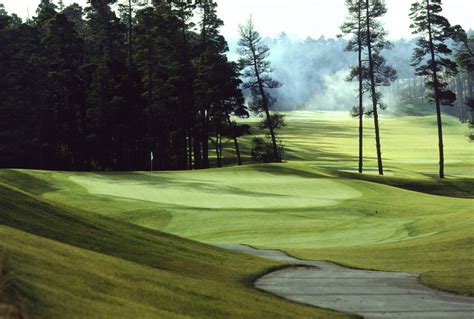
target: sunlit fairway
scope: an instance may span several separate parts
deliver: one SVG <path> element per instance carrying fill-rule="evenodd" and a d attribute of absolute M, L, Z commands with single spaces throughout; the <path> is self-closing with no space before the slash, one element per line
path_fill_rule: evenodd
<path fill-rule="evenodd" d="M 169 172 L 81 173 L 9 170 L 0 171 L 0 181 L 30 194 L 22 194 L 2 186 L 2 205 L 8 210 L 16 209 L 25 212 L 24 217 L 0 217 L 0 233 L 2 246 L 11 252 L 19 273 L 24 274 L 35 295 L 52 290 L 46 300 L 50 306 L 63 288 L 48 288 L 48 283 L 54 282 L 53 273 L 61 269 L 64 282 L 73 283 L 72 279 L 66 279 L 68 270 L 78 265 L 79 277 L 99 276 L 107 284 L 99 294 L 112 304 L 125 302 L 124 285 L 130 284 L 127 280 L 147 282 L 143 292 L 146 301 L 156 295 L 153 282 L 169 285 L 171 290 L 191 287 L 208 299 L 211 290 L 227 288 L 204 280 L 201 275 L 220 280 L 229 274 L 228 285 L 243 303 L 253 294 L 271 305 L 278 304 L 282 311 L 311 311 L 267 296 L 235 283 L 273 264 L 225 253 L 193 242 L 167 236 L 148 228 L 209 244 L 238 243 L 264 248 L 280 249 L 302 258 L 329 260 L 360 268 L 415 272 L 421 274 L 421 282 L 434 287 L 464 294 L 474 294 L 474 146 L 464 135 L 468 128 L 452 118 L 446 118 L 446 143 L 448 180 L 441 182 L 436 178 L 437 162 L 436 127 L 433 117 L 382 118 L 383 149 L 388 175 L 382 178 L 370 173 L 362 177 L 352 173 L 357 166 L 357 123 L 344 112 L 294 112 L 288 114 L 288 125 L 283 134 L 289 162 L 275 165 L 251 165 L 203 171 Z M 55 205 L 54 209 L 66 209 L 69 214 L 78 214 L 90 222 L 79 234 L 91 234 L 98 223 L 97 234 L 107 228 L 106 242 L 91 235 L 84 241 L 74 234 L 62 241 L 60 237 L 75 230 L 75 219 L 59 222 L 54 215 L 43 214 L 45 207 L 35 208 L 33 196 Z M 367 168 L 374 170 L 374 151 L 369 119 L 365 152 L 368 157 Z M 151 254 L 157 258 L 130 256 L 126 246 L 137 235 L 148 243 L 132 246 L 144 255 Z M 19 202 L 28 201 L 25 207 L 15 208 L 8 206 L 10 196 L 20 196 Z M 193 276 L 190 272 L 197 265 L 180 265 L 180 259 L 205 263 Z M 90 262 L 94 274 L 80 263 L 81 259 Z M 223 300 L 216 309 L 217 313 L 229 305 Z M 152 310 L 138 300 L 129 299 L 141 305 L 152 315 Z M 81 295 L 89 288 L 81 285 L 76 292 Z M 190 304 L 203 302 L 199 297 L 189 299 Z M 164 266 L 160 268 L 160 256 L 167 256 Z M 41 266 L 33 267 L 27 264 L 28 259 Z M 118 278 L 117 273 L 127 273 L 128 278 Z M 250 136 L 243 141 L 246 153 Z M 51 256 L 42 256 L 44 249 L 51 251 Z M 131 226 L 121 222 L 129 222 L 146 228 Z M 156 263 L 161 270 L 148 268 Z M 118 271 L 111 275 L 110 264 Z M 112 315 L 115 308 L 103 310 Z M 49 263 L 53 259 L 65 264 Z M 258 306 L 250 303 L 249 311 Z M 231 163 L 231 151 L 226 154 Z M 167 245 L 160 244 L 164 237 Z"/>
<path fill-rule="evenodd" d="M 283 131 L 282 137 L 286 148 L 286 159 L 293 161 L 316 161 L 319 166 L 356 171 L 358 154 L 358 120 L 351 118 L 349 112 L 312 111 L 296 111 L 285 113 L 288 126 Z M 438 168 L 438 147 L 436 121 L 435 116 L 396 116 L 386 115 L 381 117 L 381 127 L 382 149 L 385 164 L 388 168 L 388 175 L 393 174 L 393 170 L 397 170 L 399 174 L 406 170 L 413 172 L 437 174 Z M 453 174 L 467 173 L 474 174 L 474 144 L 469 143 L 467 136 L 469 129 L 455 118 L 450 116 L 444 116 L 444 126 L 447 174 Z M 365 136 L 364 142 L 365 164 L 369 172 L 376 172 L 376 165 L 375 142 L 372 118 L 367 118 L 364 122 L 365 128 L 364 132 Z M 246 138 L 247 143 L 251 140 Z"/>

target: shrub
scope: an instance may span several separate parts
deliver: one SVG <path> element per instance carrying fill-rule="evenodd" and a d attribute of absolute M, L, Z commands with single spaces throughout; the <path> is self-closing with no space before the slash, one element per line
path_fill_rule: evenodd
<path fill-rule="evenodd" d="M 273 145 L 269 137 L 265 138 L 255 137 L 252 141 L 251 157 L 253 162 L 262 163 L 270 163 L 275 161 L 274 158 Z M 278 141 L 278 150 L 277 148 L 279 158 L 282 159 L 284 154 L 284 147 L 282 143 Z"/>

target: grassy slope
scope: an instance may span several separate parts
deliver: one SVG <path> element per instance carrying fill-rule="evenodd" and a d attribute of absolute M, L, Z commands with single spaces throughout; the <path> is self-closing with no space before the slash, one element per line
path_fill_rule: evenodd
<path fill-rule="evenodd" d="M 284 132 L 291 164 L 252 166 L 205 171 L 183 172 L 100 174 L 17 171 L 0 171 L 0 180 L 58 204 L 95 212 L 121 220 L 208 243 L 246 243 L 261 247 L 282 249 L 304 258 L 328 259 L 356 267 L 419 272 L 424 283 L 443 289 L 466 294 L 474 294 L 473 199 L 474 176 L 467 174 L 463 176 L 450 175 L 446 182 L 440 182 L 430 174 L 436 171 L 435 125 L 432 117 L 421 118 L 384 119 L 382 128 L 388 176 L 383 179 L 369 174 L 362 178 L 349 172 L 354 170 L 357 141 L 355 122 L 341 113 L 314 113 L 296 112 L 289 115 L 289 128 Z M 447 117 L 446 134 L 448 172 L 472 172 L 474 160 L 473 145 L 463 138 L 465 127 Z M 243 270 L 239 278 L 264 268 L 262 266 Z M 367 155 L 373 154 L 371 140 L 366 140 Z M 402 189 L 413 189 L 444 196 L 435 196 Z M 374 159 L 369 158 L 366 164 L 373 171 Z M 243 149 L 248 148 L 248 138 L 243 143 Z M 448 196 L 469 197 L 464 199 Z"/>
<path fill-rule="evenodd" d="M 67 312 L 69 318 L 249 318 L 327 317 L 339 317 L 335 313 L 294 304 L 255 290 L 251 287 L 250 276 L 276 265 L 265 260 L 232 253 L 95 214 L 48 203 L 41 199 L 4 184 L 0 184 L 0 249 L 9 256 L 8 265 L 19 293 L 28 300 L 28 312 L 35 318 L 63 318 Z M 46 184 L 34 178 L 20 179 L 18 175 L 2 171 L 2 176 L 15 177 L 20 184 L 28 183 L 33 192 Z"/>
<path fill-rule="evenodd" d="M 301 164 L 286 164 L 269 166 L 252 166 L 202 172 L 98 174 L 35 172 L 3 172 L 3 176 L 13 174 L 16 180 L 29 180 L 32 175 L 55 186 L 57 191 L 44 194 L 44 198 L 88 210 L 92 210 L 129 222 L 209 243 L 244 243 L 261 247 L 282 249 L 304 258 L 328 259 L 358 267 L 417 272 L 422 274 L 422 281 L 435 287 L 467 294 L 473 294 L 473 230 L 472 200 L 429 195 L 355 179 L 332 178 L 329 171 L 313 169 Z"/>

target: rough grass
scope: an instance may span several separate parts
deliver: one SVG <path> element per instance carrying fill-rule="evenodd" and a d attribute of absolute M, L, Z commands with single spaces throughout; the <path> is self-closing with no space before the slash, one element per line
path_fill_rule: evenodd
<path fill-rule="evenodd" d="M 4 251 L 0 250 L 0 319 L 16 319 L 27 318 L 26 312 L 24 310 L 22 304 L 23 299 L 14 280 L 12 273 L 8 269 L 7 261 L 8 257 Z"/>
<path fill-rule="evenodd" d="M 332 312 L 294 304 L 252 289 L 251 281 L 254 275 L 276 265 L 270 261 L 233 253 L 91 213 L 48 203 L 37 197 L 6 185 L 0 184 L 0 249 L 7 249 L 10 257 L 9 263 L 24 294 L 28 313 L 34 318 L 143 318 L 287 318 L 294 317 L 346 317 Z M 31 184 L 39 183 L 37 179 L 32 179 Z M 13 174 L 18 180 L 19 174 Z"/>

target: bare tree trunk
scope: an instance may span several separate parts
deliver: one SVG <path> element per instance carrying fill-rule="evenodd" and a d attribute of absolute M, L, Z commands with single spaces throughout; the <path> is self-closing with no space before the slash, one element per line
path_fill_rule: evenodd
<path fill-rule="evenodd" d="M 369 67 L 370 78 L 371 84 L 371 92 L 373 108 L 373 112 L 375 128 L 375 133 L 377 153 L 378 170 L 380 175 L 384 175 L 381 146 L 380 131 L 379 125 L 378 106 L 375 78 L 374 71 L 374 63 L 372 55 L 371 33 L 370 26 L 370 11 L 369 0 L 366 0 L 367 12 L 366 23 L 367 21 L 367 35 Z"/>
<path fill-rule="evenodd" d="M 425 97 L 425 86 L 423 77 L 420 77 L 420 96 L 423 101 Z"/>
<path fill-rule="evenodd" d="M 465 107 L 464 103 L 465 103 L 463 90 L 463 86 L 462 79 L 460 74 L 457 74 L 456 79 L 456 84 L 457 98 L 459 110 L 459 120 L 464 124 L 466 119 L 465 114 Z"/>
<path fill-rule="evenodd" d="M 217 159 L 217 164 L 220 169 L 222 167 L 221 148 L 219 144 L 220 144 L 220 140 L 219 135 L 218 129 L 215 136 L 216 140 L 215 143 L 215 147 Z"/>
<path fill-rule="evenodd" d="M 236 152 L 237 159 L 238 161 L 238 165 L 241 166 L 242 164 L 240 149 L 237 137 L 235 136 L 233 136 L 233 139 Z M 226 115 L 229 127 L 232 127 L 232 123 L 230 117 L 230 116 L 226 111 Z"/>
<path fill-rule="evenodd" d="M 359 173 L 363 173 L 363 124 L 364 126 L 363 119 L 363 112 L 364 114 L 363 105 L 363 84 L 362 65 L 363 67 L 362 60 L 362 4 L 359 0 L 358 9 L 358 49 L 359 77 Z"/>
<path fill-rule="evenodd" d="M 193 139 L 193 143 L 194 163 L 194 168 L 197 169 L 201 169 L 202 167 L 202 156 L 201 149 L 202 145 L 201 144 L 202 134 L 200 130 L 199 131 L 199 126 L 195 126 L 193 129 L 193 135 L 192 133 Z M 198 119 L 198 122 L 202 120 Z"/>
<path fill-rule="evenodd" d="M 474 72 L 470 72 L 467 77 L 468 79 L 468 90 L 469 98 L 474 98 L 473 94 L 474 76 Z"/>
<path fill-rule="evenodd" d="M 439 83 L 437 71 L 437 65 L 434 48 L 432 31 L 431 24 L 431 17 L 430 4 L 429 0 L 426 0 L 427 15 L 428 21 L 429 40 L 430 46 L 431 60 L 433 75 L 433 79 L 435 94 L 436 106 L 438 133 L 439 160 L 439 176 L 442 180 L 445 176 L 444 165 L 444 152 L 443 131 L 441 111 L 440 94 L 439 89 Z"/>
<path fill-rule="evenodd" d="M 203 143 L 203 152 L 202 156 L 203 162 L 203 168 L 207 169 L 208 168 L 210 167 L 209 160 L 209 113 L 207 109 L 204 110 L 204 114 L 203 121 L 204 119 L 202 143 Z"/>

